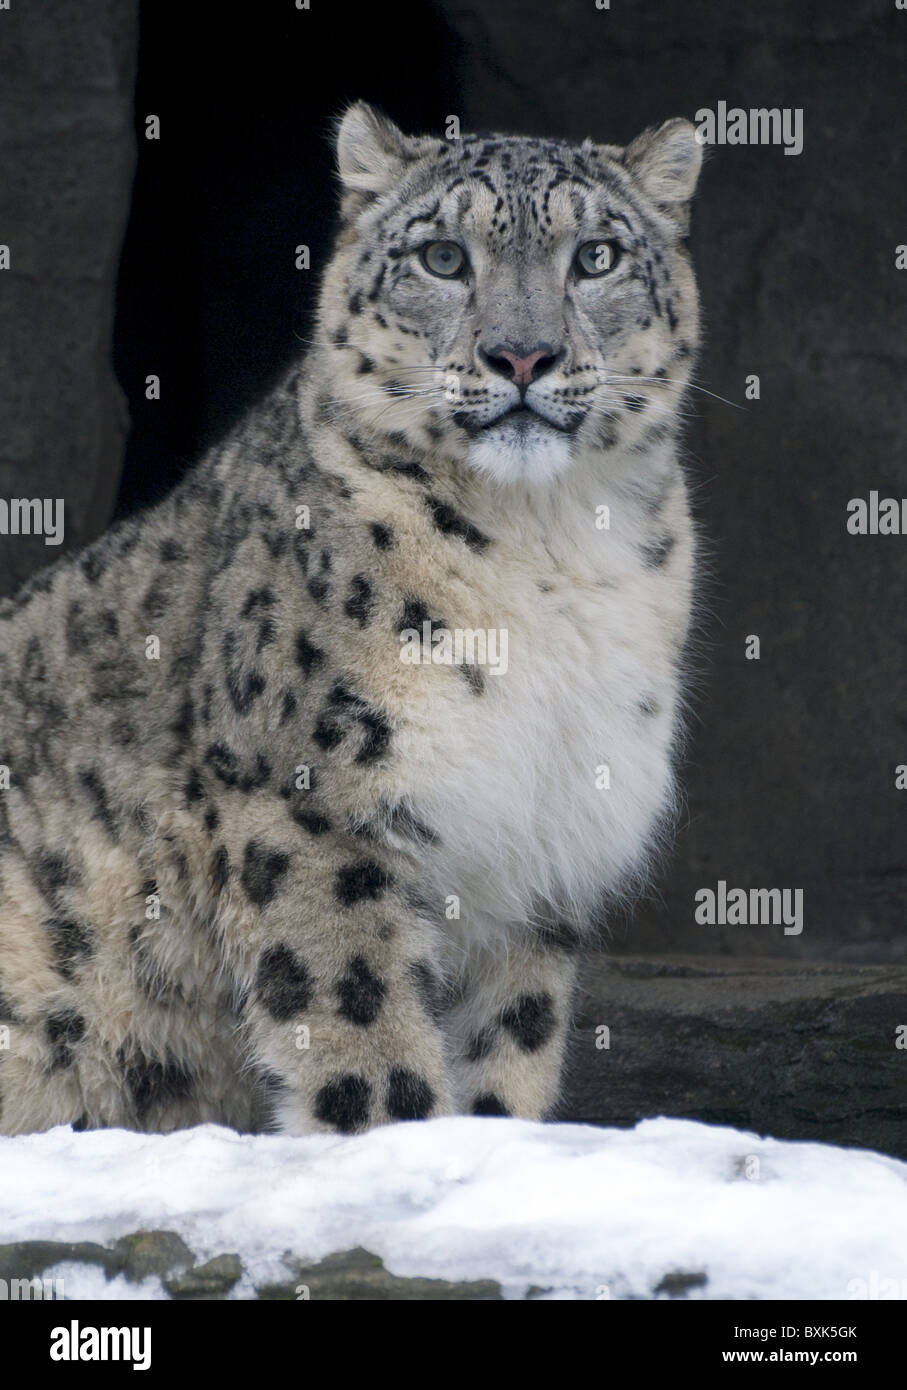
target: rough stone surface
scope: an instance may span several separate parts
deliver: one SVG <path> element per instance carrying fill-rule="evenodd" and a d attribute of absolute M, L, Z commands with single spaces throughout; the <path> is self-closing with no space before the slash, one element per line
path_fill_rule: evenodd
<path fill-rule="evenodd" d="M 345 1301 L 442 1301 L 455 1300 L 485 1301 L 501 1299 L 500 1285 L 490 1280 L 459 1283 L 438 1279 L 396 1277 L 387 1271 L 379 1257 L 361 1248 L 329 1256 L 315 1264 L 298 1264 L 292 1282 L 262 1286 L 257 1295 L 264 1300 L 295 1300 L 299 1299 Z"/>
<path fill-rule="evenodd" d="M 898 1046 L 898 1029 L 907 1026 L 907 968 L 746 959 L 637 956 L 591 961 L 583 976 L 584 996 L 571 1052 L 566 1100 L 559 1118 L 603 1124 L 630 1125 L 643 1118 L 664 1115 L 744 1128 L 783 1139 L 808 1139 L 869 1148 L 907 1158 L 907 1050 Z M 597 1027 L 609 1028 L 609 1048 L 596 1046 Z"/>
<path fill-rule="evenodd" d="M 88 1242 L 25 1241 L 0 1246 L 0 1280 L 36 1279 L 60 1263 L 102 1267 L 108 1279 L 121 1275 L 134 1282 L 157 1275 L 171 1298 L 178 1301 L 208 1301 L 225 1299 L 242 1277 L 243 1269 L 239 1255 L 224 1254 L 194 1265 L 194 1256 L 178 1235 L 164 1231 L 140 1231 L 119 1239 L 112 1248 Z M 500 1286 L 493 1280 L 458 1282 L 441 1279 L 397 1277 L 386 1271 L 380 1258 L 362 1248 L 331 1255 L 312 1265 L 287 1257 L 285 1263 L 293 1273 L 286 1282 L 267 1284 L 256 1290 L 256 1296 L 263 1301 L 333 1300 L 338 1301 L 488 1301 L 502 1298 Z M 534 1297 L 539 1291 L 530 1291 L 526 1297 Z"/>
<path fill-rule="evenodd" d="M 210 1300 L 224 1297 L 242 1276 L 242 1266 L 239 1256 L 235 1254 L 226 1254 L 214 1258 L 202 1265 L 193 1267 L 182 1274 L 165 1280 L 165 1287 L 174 1299 Z"/>
<path fill-rule="evenodd" d="M 99 1266 L 109 1279 L 121 1274 L 132 1283 L 154 1276 L 163 1277 L 193 1265 L 195 1257 L 180 1237 L 173 1232 L 154 1230 L 137 1232 L 118 1239 L 112 1248 L 91 1242 L 26 1241 L 0 1246 L 0 1279 L 33 1278 L 57 1264 L 64 1262 Z"/>
<path fill-rule="evenodd" d="M 135 0 L 96 0 L 89 15 L 61 0 L 50 0 L 38 6 L 15 3 L 0 15 L 0 240 L 10 251 L 10 269 L 0 273 L 0 498 L 32 497 L 65 500 L 65 547 L 84 543 L 106 527 L 116 494 L 127 422 L 124 399 L 112 372 L 111 343 L 118 259 L 127 214 L 134 155 L 132 111 L 138 7 Z M 13 591 L 29 572 L 58 558 L 62 548 L 46 546 L 41 538 L 0 536 L 0 594 Z"/>
<path fill-rule="evenodd" d="M 102 1267 L 109 1279 L 122 1271 L 122 1260 L 116 1251 L 92 1242 L 64 1242 L 39 1240 L 16 1242 L 0 1246 L 0 1278 L 8 1282 L 14 1279 L 30 1279 L 41 1276 L 45 1271 L 60 1263 L 67 1262 Z"/>
<path fill-rule="evenodd" d="M 137 1282 L 154 1275 L 163 1276 L 188 1269 L 194 1262 L 194 1256 L 181 1237 L 170 1231 L 143 1231 L 122 1238 L 115 1243 L 114 1253 L 121 1261 L 120 1270 L 128 1279 Z"/>

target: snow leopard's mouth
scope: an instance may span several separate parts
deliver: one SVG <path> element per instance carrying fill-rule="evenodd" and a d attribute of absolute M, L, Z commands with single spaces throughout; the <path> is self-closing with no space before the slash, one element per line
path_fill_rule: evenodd
<path fill-rule="evenodd" d="M 572 433 L 578 428 L 583 416 L 578 412 L 570 419 L 564 422 L 558 422 L 550 419 L 535 408 L 527 404 L 522 404 L 513 407 L 480 426 L 480 430 L 487 430 L 499 425 L 511 425 L 520 434 L 524 434 L 535 424 L 563 433 Z"/>

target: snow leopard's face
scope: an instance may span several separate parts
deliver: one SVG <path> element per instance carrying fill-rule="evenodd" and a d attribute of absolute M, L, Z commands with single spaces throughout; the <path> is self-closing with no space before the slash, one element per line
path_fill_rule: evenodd
<path fill-rule="evenodd" d="M 326 277 L 320 314 L 333 356 L 331 393 L 353 426 L 455 449 L 471 467 L 502 481 L 540 482 L 559 474 L 588 448 L 647 447 L 671 431 L 699 337 L 696 288 L 683 240 L 702 153 L 691 124 L 677 120 L 634 141 L 627 149 L 517 137 L 409 138 L 361 103 L 351 108 L 340 125 L 337 154 L 344 188 L 344 233 Z"/>

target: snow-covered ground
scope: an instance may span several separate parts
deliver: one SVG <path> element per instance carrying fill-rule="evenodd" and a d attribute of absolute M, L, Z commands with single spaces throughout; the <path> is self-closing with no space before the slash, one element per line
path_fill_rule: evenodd
<path fill-rule="evenodd" d="M 556 1298 L 652 1298 L 667 1275 L 706 1275 L 687 1295 L 714 1299 L 907 1297 L 907 1164 L 874 1153 L 768 1139 L 685 1120 L 655 1119 L 624 1130 L 463 1117 L 387 1127 L 356 1138 L 244 1137 L 212 1125 L 161 1137 L 114 1130 L 78 1133 L 62 1127 L 42 1135 L 0 1139 L 0 1244 L 37 1239 L 108 1242 L 141 1229 L 175 1230 L 201 1260 L 232 1251 L 241 1255 L 245 1273 L 231 1296 L 248 1297 L 264 1282 L 287 1277 L 283 1253 L 309 1260 L 361 1245 L 378 1255 L 395 1275 L 500 1282 L 506 1296 L 521 1297 L 531 1285 Z M 136 1285 L 81 1266 L 64 1269 L 67 1297 L 162 1297 L 157 1278 Z"/>

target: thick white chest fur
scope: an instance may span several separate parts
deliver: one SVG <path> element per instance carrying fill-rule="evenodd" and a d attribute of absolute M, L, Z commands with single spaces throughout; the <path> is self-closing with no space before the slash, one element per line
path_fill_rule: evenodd
<path fill-rule="evenodd" d="M 545 901 L 582 917 L 603 889 L 614 889 L 643 862 L 656 821 L 673 799 L 670 749 L 677 716 L 677 653 L 686 631 L 692 564 L 692 539 L 682 481 L 678 476 L 658 529 L 668 517 L 677 539 L 664 569 L 645 565 L 640 548 L 652 539 L 652 521 L 626 491 L 589 477 L 550 496 L 512 500 L 506 529 L 498 521 L 495 559 L 484 587 L 471 587 L 467 620 L 476 627 L 506 629 L 508 668 L 498 675 L 485 668 L 485 693 L 480 699 L 450 699 L 449 673 L 423 667 L 424 693 L 403 750 L 407 791 L 441 840 L 423 866 L 435 892 L 458 895 L 462 922 L 487 936 L 490 925 L 522 921 Z M 596 506 L 610 505 L 611 527 L 596 528 Z"/>

